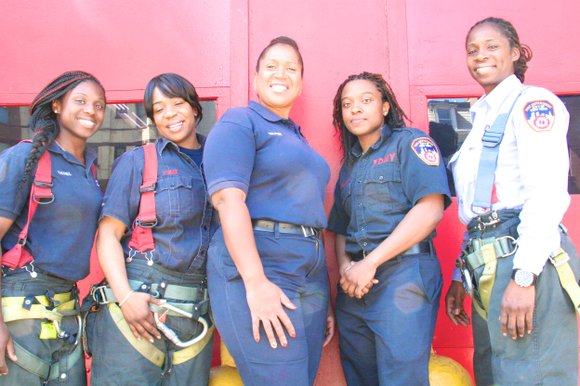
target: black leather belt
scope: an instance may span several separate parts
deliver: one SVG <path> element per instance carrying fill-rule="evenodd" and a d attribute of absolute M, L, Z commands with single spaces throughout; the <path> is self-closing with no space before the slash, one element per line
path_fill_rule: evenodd
<path fill-rule="evenodd" d="M 253 220 L 252 222 L 254 230 L 274 232 L 277 230 L 280 233 L 295 234 L 299 234 L 305 237 L 316 236 L 320 235 L 322 229 L 313 227 L 293 224 L 289 223 L 279 222 L 268 220 L 261 220 Z"/>
<path fill-rule="evenodd" d="M 412 247 L 398 255 L 399 256 L 410 255 L 424 253 L 429 253 L 433 250 L 431 241 L 422 241 L 412 246 Z M 359 253 L 351 255 L 351 259 L 354 261 L 361 261 L 364 257 L 363 252 L 359 252 Z"/>

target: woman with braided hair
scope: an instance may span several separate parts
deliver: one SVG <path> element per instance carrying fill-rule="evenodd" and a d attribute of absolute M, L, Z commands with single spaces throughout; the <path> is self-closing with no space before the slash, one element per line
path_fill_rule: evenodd
<path fill-rule="evenodd" d="M 342 142 L 343 163 L 335 189 L 335 201 L 330 215 L 328 229 L 336 234 L 336 254 L 341 277 L 336 302 L 336 314 L 340 340 L 341 361 L 348 385 L 429 385 L 428 364 L 442 284 L 440 265 L 432 244 L 432 239 L 445 207 L 450 203 L 447 179 L 439 151 L 433 140 L 421 130 L 405 127 L 406 116 L 389 85 L 380 74 L 364 72 L 349 76 L 339 87 L 334 99 L 333 122 Z"/>
<path fill-rule="evenodd" d="M 35 385 L 67 382 L 74 385 L 86 384 L 86 373 L 79 342 L 80 322 L 75 282 L 89 274 L 89 259 L 103 194 L 92 169 L 97 154 L 86 148 L 86 142 L 103 124 L 106 100 L 104 88 L 93 75 L 81 71 L 65 72 L 47 85 L 34 99 L 31 106 L 30 128 L 35 132 L 32 142 L 22 142 L 0 153 L 0 235 L 2 251 L 2 311 L 0 315 L 0 385 Z M 51 187 L 53 197 L 43 202 L 28 197 L 32 185 L 43 188 Z M 45 154 L 49 154 L 51 182 L 40 184 L 35 178 L 42 169 Z M 31 258 L 11 261 L 16 244 L 22 245 L 22 255 Z M 30 207 L 36 207 L 32 220 L 28 223 Z M 27 238 L 21 235 L 28 225 Z"/>

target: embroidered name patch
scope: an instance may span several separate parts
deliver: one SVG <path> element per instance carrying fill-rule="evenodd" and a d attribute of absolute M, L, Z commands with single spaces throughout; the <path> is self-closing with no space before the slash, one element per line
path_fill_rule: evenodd
<path fill-rule="evenodd" d="M 430 138 L 424 137 L 415 139 L 411 144 L 411 147 L 415 154 L 426 164 L 432 166 L 438 166 L 440 163 L 440 156 L 438 150 L 436 146 Z"/>
<path fill-rule="evenodd" d="M 550 102 L 543 100 L 538 101 L 531 101 L 526 104 L 523 111 L 526 120 L 529 126 L 536 131 L 548 131 L 552 129 L 555 119 L 554 107 Z"/>

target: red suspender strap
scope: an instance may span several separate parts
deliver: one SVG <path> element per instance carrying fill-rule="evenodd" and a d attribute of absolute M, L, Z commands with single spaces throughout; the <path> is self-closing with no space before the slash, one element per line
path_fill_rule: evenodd
<path fill-rule="evenodd" d="M 139 212 L 134 222 L 132 237 L 129 243 L 129 247 L 142 253 L 155 250 L 152 228 L 157 225 L 157 221 L 155 203 L 155 192 L 157 180 L 158 165 L 155 144 L 150 143 L 143 146 L 144 154 L 143 180 L 140 189 L 140 201 Z"/>
<path fill-rule="evenodd" d="M 31 186 L 28 215 L 27 221 L 19 235 L 18 241 L 16 245 L 2 256 L 2 265 L 6 266 L 12 269 L 20 268 L 33 260 L 33 256 L 25 249 L 23 248 L 27 240 L 29 226 L 32 219 L 39 204 L 51 204 L 54 200 L 54 196 L 52 192 L 51 159 L 48 149 L 41 157 L 38 164 L 34 180 Z"/>

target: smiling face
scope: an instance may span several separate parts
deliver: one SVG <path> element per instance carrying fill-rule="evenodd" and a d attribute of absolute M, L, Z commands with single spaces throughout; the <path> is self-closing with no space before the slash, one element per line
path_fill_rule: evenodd
<path fill-rule="evenodd" d="M 157 88 L 155 88 L 152 95 L 153 120 L 158 130 L 160 135 L 166 138 L 184 148 L 193 149 L 197 147 L 196 132 L 196 121 L 197 113 L 187 101 L 179 97 L 169 97 L 164 94 Z"/>
<path fill-rule="evenodd" d="M 96 83 L 92 81 L 84 81 L 69 91 L 60 99 L 53 102 L 52 107 L 53 111 L 57 114 L 57 118 L 60 128 L 59 139 L 65 141 L 70 139 L 75 142 L 84 142 L 96 132 L 103 123 L 106 104 L 105 95 L 101 87 Z"/>
<path fill-rule="evenodd" d="M 297 52 L 291 46 L 284 44 L 276 44 L 270 48 L 259 62 L 259 69 L 254 78 L 254 89 L 258 96 L 260 103 L 279 116 L 287 119 L 291 109 L 295 100 L 302 93 L 302 77 L 301 73 L 302 69 Z"/>
<path fill-rule="evenodd" d="M 357 137 L 364 152 L 379 139 L 386 115 L 388 114 L 390 106 L 388 102 L 383 102 L 380 92 L 377 88 L 371 81 L 364 79 L 359 79 L 348 82 L 344 87 L 341 95 L 342 117 L 345 125 L 348 131 Z"/>
<path fill-rule="evenodd" d="M 500 83 L 505 79 L 514 73 L 514 62 L 518 60 L 520 56 L 520 51 L 516 48 L 511 47 L 509 41 L 500 31 L 497 27 L 490 23 L 483 23 L 472 30 L 468 36 L 466 45 L 467 61 L 467 66 L 472 76 L 484 89 L 487 95 Z"/>

